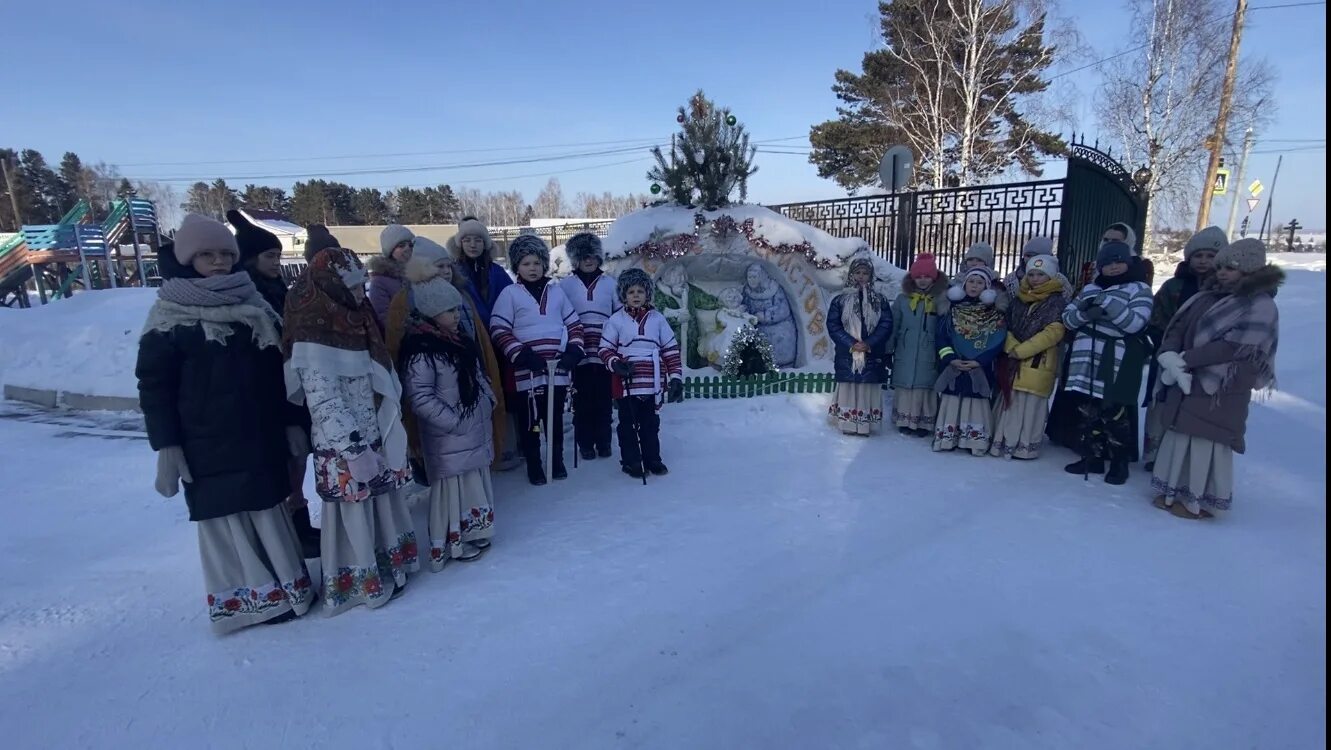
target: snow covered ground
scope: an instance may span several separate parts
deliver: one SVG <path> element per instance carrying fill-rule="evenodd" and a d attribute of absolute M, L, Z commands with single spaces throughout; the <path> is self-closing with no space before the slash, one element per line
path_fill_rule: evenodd
<path fill-rule="evenodd" d="M 1064 450 L 1028 464 L 929 452 L 926 442 L 890 434 L 868 439 L 839 437 L 824 424 L 825 396 L 689 402 L 664 412 L 664 456 L 673 473 L 644 487 L 620 474 L 613 462 L 593 461 L 551 488 L 530 488 L 519 474 L 498 475 L 498 537 L 483 560 L 416 576 L 404 597 L 373 613 L 362 608 L 330 620 L 317 611 L 294 623 L 216 638 L 207 631 L 194 535 L 182 503 L 152 493 L 152 455 L 132 419 L 50 414 L 0 403 L 0 472 L 13 486 L 0 541 L 0 733 L 6 748 L 88 747 L 909 748 L 1318 748 L 1326 739 L 1325 279 L 1323 266 L 1300 264 L 1279 296 L 1284 337 L 1277 362 L 1281 391 L 1253 408 L 1248 454 L 1238 458 L 1235 512 L 1216 523 L 1187 523 L 1150 507 L 1147 477 L 1138 471 L 1121 489 L 1063 474 Z"/>

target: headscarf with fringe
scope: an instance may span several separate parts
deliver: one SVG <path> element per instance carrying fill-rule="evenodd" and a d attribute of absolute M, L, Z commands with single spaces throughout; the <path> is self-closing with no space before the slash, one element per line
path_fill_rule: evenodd
<path fill-rule="evenodd" d="M 1192 372 L 1206 394 L 1216 395 L 1236 378 L 1240 365 L 1252 366 L 1256 377 L 1253 388 L 1260 390 L 1275 387 L 1274 363 L 1279 340 L 1279 315 L 1272 293 L 1284 281 L 1284 273 L 1278 266 L 1268 265 L 1241 280 L 1233 294 L 1220 290 L 1213 278 L 1208 284 L 1211 288 L 1196 295 L 1186 303 L 1175 316 L 1176 320 L 1185 319 L 1183 311 L 1203 300 L 1219 298 L 1198 321 L 1190 346 L 1194 348 L 1219 341 L 1225 341 L 1235 346 L 1235 357 L 1231 361 L 1199 368 Z"/>

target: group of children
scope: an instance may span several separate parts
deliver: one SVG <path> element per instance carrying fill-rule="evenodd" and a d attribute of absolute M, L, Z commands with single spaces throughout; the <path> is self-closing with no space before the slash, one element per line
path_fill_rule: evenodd
<path fill-rule="evenodd" d="M 993 249 L 981 242 L 968 250 L 959 273 L 949 282 L 930 254 L 916 257 L 889 312 L 867 258 L 851 263 L 845 288 L 830 304 L 827 326 L 835 344 L 837 390 L 829 414 L 844 434 L 869 435 L 883 422 L 883 383 L 893 389 L 891 421 L 904 436 L 931 437 L 933 451 L 969 450 L 973 455 L 1035 460 L 1044 442 L 1051 408 L 1076 426 L 1063 443 L 1081 454 L 1065 471 L 1078 475 L 1103 474 L 1107 484 L 1124 485 L 1137 452 L 1137 410 L 1145 378 L 1147 410 L 1144 456 L 1158 507 L 1190 520 L 1210 517 L 1232 505 L 1232 454 L 1246 450 L 1243 438 L 1251 394 L 1272 384 L 1279 318 L 1273 299 L 1284 274 L 1267 260 L 1264 244 L 1251 238 L 1230 243 L 1222 230 L 1210 226 L 1189 239 L 1176 274 L 1153 296 L 1150 264 L 1134 254 L 1135 237 L 1128 226 L 1115 224 L 1105 230 L 1094 264 L 1095 275 L 1077 290 L 1061 272 L 1048 237 L 1027 242 L 1018 269 L 1000 282 L 993 272 Z"/>
<path fill-rule="evenodd" d="M 531 484 L 546 483 L 539 447 L 543 430 L 552 448 L 551 475 L 563 480 L 563 402 L 573 388 L 574 442 L 584 460 L 611 457 L 612 404 L 617 412 L 621 468 L 635 478 L 668 473 L 660 452 L 658 411 L 666 401 L 683 400 L 680 350 L 664 317 L 652 307 L 653 282 L 645 272 L 631 268 L 614 281 L 603 274 L 600 238 L 582 233 L 567 244 L 575 275 L 556 283 L 549 276 L 549 248 L 537 236 L 523 235 L 509 244 L 508 257 L 516 282 L 493 259 L 496 247 L 483 224 L 469 217 L 445 248 L 396 224 L 381 232 L 381 255 L 366 265 L 322 227 L 310 227 L 306 267 L 288 290 L 281 276 L 281 245 L 276 237 L 234 212 L 227 217 L 236 229 L 191 213 L 158 255 L 163 282 L 142 334 L 136 371 L 150 444 L 157 453 L 156 490 L 170 498 L 183 488 L 191 520 L 196 521 L 209 617 L 215 633 L 287 621 L 307 612 L 319 592 L 330 615 L 360 604 L 375 608 L 400 595 L 421 562 L 408 499 L 412 481 L 428 488 L 430 567 L 437 572 L 450 560 L 475 561 L 489 548 L 495 520 L 491 468 L 514 464 L 497 453 L 509 434 L 525 459 Z M 321 528 L 312 527 L 302 486 L 311 453 L 317 492 L 323 503 Z M 321 558 L 323 586 L 312 583 L 304 560 Z M 552 405 L 554 423 L 543 424 Z"/>

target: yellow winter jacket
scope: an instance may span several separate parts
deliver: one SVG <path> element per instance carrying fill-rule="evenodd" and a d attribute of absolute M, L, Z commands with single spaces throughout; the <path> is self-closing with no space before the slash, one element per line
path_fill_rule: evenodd
<path fill-rule="evenodd" d="M 1059 360 L 1058 346 L 1067 330 L 1061 322 L 1053 322 L 1024 342 L 1020 342 L 1009 332 L 1006 339 L 1005 352 L 1020 360 L 1020 366 L 1013 383 L 1013 390 L 1026 392 L 1046 397 L 1051 394 L 1056 383 Z"/>

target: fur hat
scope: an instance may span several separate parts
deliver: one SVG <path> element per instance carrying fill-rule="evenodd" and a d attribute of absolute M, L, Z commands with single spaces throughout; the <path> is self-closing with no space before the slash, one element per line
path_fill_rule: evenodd
<path fill-rule="evenodd" d="M 467 216 L 459 224 L 457 233 L 447 241 L 446 246 L 456 259 L 461 259 L 463 255 L 460 244 L 462 239 L 469 236 L 477 236 L 482 238 L 484 243 L 483 257 L 492 261 L 495 255 L 496 246 L 485 225 L 474 217 Z"/>
<path fill-rule="evenodd" d="M 982 304 L 991 305 L 997 301 L 997 293 L 991 288 L 994 282 L 994 275 L 986 268 L 976 268 L 968 271 L 963 275 L 961 282 L 949 288 L 947 294 L 949 300 L 953 302 L 961 302 L 966 296 L 964 288 L 966 282 L 972 277 L 980 278 L 985 282 L 986 287 L 979 297 Z"/>
<path fill-rule="evenodd" d="M 183 266 L 190 266 L 195 255 L 202 250 L 229 250 L 239 258 L 240 252 L 235 235 L 221 222 L 199 214 L 191 213 L 186 215 L 181 225 L 174 235 L 174 254 L 178 262 Z"/>
<path fill-rule="evenodd" d="M 924 277 L 935 278 L 938 274 L 938 269 L 935 258 L 932 254 L 925 253 L 917 256 L 914 261 L 910 264 L 908 274 L 911 278 Z"/>
<path fill-rule="evenodd" d="M 1054 241 L 1051 238 L 1042 236 L 1032 237 L 1022 248 L 1021 255 L 1023 259 L 1053 254 Z"/>
<path fill-rule="evenodd" d="M 241 262 L 254 258 L 266 251 L 277 249 L 282 249 L 282 244 L 275 234 L 254 224 L 236 209 L 226 211 L 227 220 L 235 230 L 236 238 Z"/>
<path fill-rule="evenodd" d="M 308 264 L 318 252 L 324 249 L 341 247 L 340 242 L 329 231 L 325 225 L 319 224 L 314 224 L 307 227 L 307 237 L 303 256 Z"/>
<path fill-rule="evenodd" d="M 530 255 L 535 255 L 541 260 L 544 272 L 548 272 L 550 265 L 550 253 L 548 245 L 539 237 L 535 235 L 520 235 L 511 242 L 508 247 L 508 254 L 512 271 L 516 272 L 519 265 L 524 258 Z"/>
<path fill-rule="evenodd" d="M 1107 226 L 1102 233 L 1113 230 L 1123 234 L 1125 238 L 1123 241 L 1129 248 L 1130 254 L 1135 255 L 1136 253 L 1137 237 L 1134 229 L 1126 223 L 1118 222 Z"/>
<path fill-rule="evenodd" d="M 1029 257 L 1024 266 L 1026 274 L 1034 270 L 1038 270 L 1051 278 L 1055 278 L 1060 272 L 1059 265 L 1056 258 L 1052 255 L 1048 254 L 1041 254 Z"/>
<path fill-rule="evenodd" d="M 404 275 L 411 283 L 411 298 L 413 307 L 423 315 L 431 318 L 444 312 L 464 306 L 462 295 L 455 286 L 441 277 L 439 267 L 428 258 L 413 255 L 412 259 L 406 264 Z"/>
<path fill-rule="evenodd" d="M 595 257 L 599 263 L 604 263 L 604 257 L 601 239 L 593 233 L 583 232 L 575 235 L 568 240 L 565 246 L 566 253 L 571 264 L 576 268 L 583 258 L 590 257 Z"/>
<path fill-rule="evenodd" d="M 391 224 L 382 229 L 379 240 L 381 248 L 381 252 L 384 257 L 390 257 L 395 247 L 404 242 L 415 240 L 415 235 L 406 227 L 399 224 Z"/>
<path fill-rule="evenodd" d="M 1184 259 L 1189 260 L 1194 253 L 1200 250 L 1208 250 L 1218 253 L 1230 243 L 1224 231 L 1217 226 L 1209 226 L 1194 234 L 1187 242 L 1184 249 Z"/>
<path fill-rule="evenodd" d="M 977 242 L 970 246 L 963 257 L 963 263 L 967 260 L 974 258 L 982 260 L 986 267 L 993 268 L 995 253 L 991 245 L 984 242 Z"/>
<path fill-rule="evenodd" d="M 1100 271 L 1107 266 L 1117 263 L 1130 263 L 1132 256 L 1130 246 L 1123 242 L 1112 241 L 1104 244 L 1098 249 L 1096 260 L 1096 270 Z"/>
<path fill-rule="evenodd" d="M 452 261 L 451 257 L 446 248 L 434 241 L 426 237 L 417 235 L 414 239 L 413 259 L 418 258 L 424 258 L 436 265 L 445 260 Z"/>
<path fill-rule="evenodd" d="M 628 268 L 619 275 L 616 285 L 617 297 L 622 304 L 626 304 L 626 295 L 629 288 L 635 286 L 641 286 L 645 291 L 648 302 L 652 301 L 654 294 L 654 283 L 650 275 L 640 268 Z"/>
<path fill-rule="evenodd" d="M 1215 264 L 1217 268 L 1234 267 L 1246 274 L 1255 272 L 1267 265 L 1266 253 L 1267 249 L 1263 242 L 1255 238 L 1242 238 L 1232 243 L 1217 253 Z"/>

